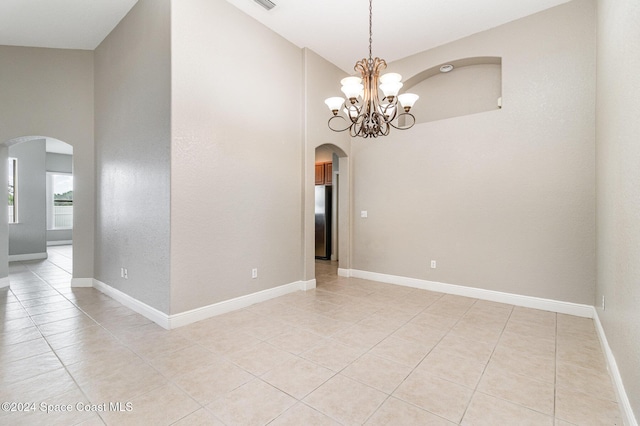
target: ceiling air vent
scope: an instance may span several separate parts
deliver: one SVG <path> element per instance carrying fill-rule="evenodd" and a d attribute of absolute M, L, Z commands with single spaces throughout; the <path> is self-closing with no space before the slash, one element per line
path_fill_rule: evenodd
<path fill-rule="evenodd" d="M 257 3 L 264 7 L 265 9 L 270 10 L 277 5 L 269 0 L 253 0 Z"/>

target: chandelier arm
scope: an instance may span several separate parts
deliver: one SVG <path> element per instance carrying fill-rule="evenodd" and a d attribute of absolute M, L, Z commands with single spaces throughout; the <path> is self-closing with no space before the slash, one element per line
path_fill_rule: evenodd
<path fill-rule="evenodd" d="M 411 119 L 411 125 L 397 126 L 390 122 L 389 124 L 394 128 L 400 130 L 405 130 L 409 129 L 414 126 L 416 122 L 415 117 L 413 114 L 409 113 L 402 113 L 397 116 L 398 120 L 402 117 L 404 116 L 412 118 Z"/>
<path fill-rule="evenodd" d="M 346 122 L 347 120 L 342 116 L 338 115 L 336 116 L 332 116 L 328 121 L 328 126 L 332 131 L 337 132 L 343 132 L 348 130 L 352 128 L 354 124 L 354 123 L 349 124 L 348 126 L 342 129 L 338 129 L 334 128 L 331 124 L 333 120 L 338 118 L 341 119 Z"/>

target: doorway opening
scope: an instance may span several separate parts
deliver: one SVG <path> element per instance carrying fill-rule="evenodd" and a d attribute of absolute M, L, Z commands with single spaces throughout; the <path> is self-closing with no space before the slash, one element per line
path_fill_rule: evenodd
<path fill-rule="evenodd" d="M 8 216 L 8 262 L 36 262 L 49 259 L 63 275 L 71 277 L 72 269 L 73 219 L 74 190 L 73 175 L 73 147 L 69 144 L 53 138 L 38 136 L 19 138 L 6 142 L 8 160 L 6 170 L 7 174 L 9 207 Z"/>
<path fill-rule="evenodd" d="M 348 159 L 345 152 L 340 148 L 331 144 L 324 144 L 315 149 L 315 170 L 314 195 L 315 199 L 314 220 L 314 256 L 316 260 L 329 261 L 334 262 L 334 267 L 348 268 L 349 250 L 349 216 L 348 212 L 349 198 L 348 175 Z"/>

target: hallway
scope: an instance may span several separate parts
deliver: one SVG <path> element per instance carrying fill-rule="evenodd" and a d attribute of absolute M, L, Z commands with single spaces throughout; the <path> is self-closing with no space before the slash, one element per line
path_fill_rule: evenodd
<path fill-rule="evenodd" d="M 53 248 L 48 261 L 11 263 L 11 289 L 1 291 L 0 394 L 2 401 L 30 403 L 24 412 L 0 412 L 0 422 L 15 425 L 94 425 L 111 424 L 188 425 L 201 424 L 222 425 L 379 424 L 414 425 L 494 424 L 593 425 L 620 424 L 620 415 L 592 320 L 335 275 L 337 262 L 316 261 L 318 288 L 307 292 L 297 292 L 171 331 L 165 330 L 92 288 L 69 289 L 70 249 Z M 48 406 L 69 411 L 42 412 Z"/>

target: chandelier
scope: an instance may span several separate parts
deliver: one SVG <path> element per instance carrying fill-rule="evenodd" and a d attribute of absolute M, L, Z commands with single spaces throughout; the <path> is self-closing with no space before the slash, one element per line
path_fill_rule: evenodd
<path fill-rule="evenodd" d="M 372 0 L 369 0 L 369 58 L 358 61 L 354 66 L 354 70 L 359 72 L 362 77 L 352 76 L 341 79 L 342 91 L 347 99 L 340 97 L 332 97 L 324 100 L 333 115 L 328 121 L 328 125 L 331 130 L 338 132 L 348 131 L 352 137 L 359 137 L 368 138 L 388 135 L 392 127 L 401 130 L 410 129 L 415 123 L 415 117 L 409 112 L 420 96 L 410 93 L 398 94 L 403 85 L 401 75 L 396 73 L 388 73 L 380 76 L 380 72 L 387 67 L 385 60 L 378 58 L 372 58 Z M 398 101 L 404 112 L 398 113 Z M 345 123 L 346 127 L 334 127 Z M 383 95 L 380 101 L 379 89 Z"/>

